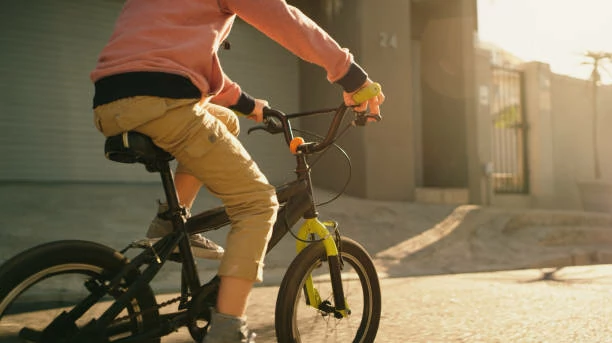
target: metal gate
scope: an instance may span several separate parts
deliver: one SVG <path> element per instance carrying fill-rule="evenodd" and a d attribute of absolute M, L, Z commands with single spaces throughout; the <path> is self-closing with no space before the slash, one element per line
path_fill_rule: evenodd
<path fill-rule="evenodd" d="M 494 65 L 492 69 L 492 81 L 491 110 L 492 126 L 493 188 L 496 193 L 529 193 L 527 147 L 527 126 L 524 115 L 524 76 L 522 70 Z"/>

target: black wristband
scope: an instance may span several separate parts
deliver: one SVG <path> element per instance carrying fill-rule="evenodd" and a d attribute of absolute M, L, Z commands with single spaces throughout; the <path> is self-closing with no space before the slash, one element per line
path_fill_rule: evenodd
<path fill-rule="evenodd" d="M 242 113 L 243 114 L 248 115 L 252 113 L 255 107 L 255 99 L 248 94 L 243 91 L 240 96 L 236 104 L 233 105 L 229 107 L 230 109 L 235 110 Z"/>
<path fill-rule="evenodd" d="M 357 64 L 353 62 L 349 68 L 348 72 L 340 79 L 336 83 L 340 85 L 344 90 L 344 91 L 349 93 L 353 92 L 357 90 L 364 84 L 368 77 L 367 73 Z"/>

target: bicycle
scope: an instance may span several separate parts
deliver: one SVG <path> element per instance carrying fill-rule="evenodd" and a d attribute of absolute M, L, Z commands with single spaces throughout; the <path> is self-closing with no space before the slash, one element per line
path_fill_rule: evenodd
<path fill-rule="evenodd" d="M 231 224 L 223 207 L 217 207 L 187 218 L 186 211 L 178 202 L 170 164 L 173 156 L 154 145 L 151 138 L 133 131 L 106 138 L 105 153 L 107 158 L 115 162 L 144 164 L 148 171 L 160 173 L 174 228 L 173 232 L 152 244 L 146 240 L 133 242 L 120 251 L 91 241 L 61 240 L 36 246 L 13 257 L 0 266 L 0 328 L 6 328 L 0 338 L 27 340 L 33 342 L 138 342 L 159 343 L 161 338 L 185 326 L 194 340 L 201 341 L 207 332 L 211 307 L 215 305 L 219 279 L 217 275 L 205 284 L 201 284 L 189 242 L 189 235 L 219 229 Z M 280 205 L 267 253 L 289 232 L 295 237 L 297 254 L 283 277 L 276 300 L 275 317 L 275 331 L 279 342 L 319 342 L 328 339 L 357 342 L 373 342 L 378 329 L 381 309 L 380 285 L 371 257 L 359 243 L 340 235 L 337 223 L 331 221 L 319 222 L 313 191 L 307 156 L 326 150 L 342 134 L 337 131 L 351 107 L 342 104 L 338 108 L 290 114 L 269 108 L 264 109 L 264 124 L 251 128 L 248 132 L 261 129 L 273 134 L 282 133 L 296 159 L 296 179 L 275 188 Z M 68 276 L 67 282 L 83 285 L 83 293 L 61 300 L 61 305 L 40 303 L 35 306 L 53 308 L 52 314 L 44 316 L 49 322 L 40 323 L 38 319 L 26 320 L 30 305 L 26 294 L 31 291 L 44 293 L 53 285 L 52 278 Z M 158 304 L 150 283 L 168 260 L 182 264 L 180 292 L 177 297 Z M 326 136 L 320 142 L 305 142 L 302 138 L 293 136 L 290 119 L 335 111 Z M 355 95 L 355 100 L 360 103 L 378 94 L 380 85 L 374 84 Z M 354 112 L 355 117 L 348 126 L 362 126 L 372 118 L 380 120 L 380 115 Z M 160 309 L 176 303 L 178 308 L 173 312 L 160 314 Z M 305 219 L 296 235 L 291 229 L 301 218 Z M 129 249 L 138 249 L 138 254 L 130 260 L 126 254 Z M 350 291 L 360 292 L 358 297 L 349 299 Z M 307 315 L 319 321 L 306 320 Z M 330 336 L 332 330 L 347 330 L 334 333 Z"/>

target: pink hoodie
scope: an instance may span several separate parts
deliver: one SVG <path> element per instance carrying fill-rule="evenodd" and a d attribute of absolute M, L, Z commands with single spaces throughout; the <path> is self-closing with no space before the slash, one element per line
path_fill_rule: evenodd
<path fill-rule="evenodd" d="M 133 72 L 160 72 L 180 75 L 189 79 L 200 91 L 203 97 L 214 96 L 211 101 L 224 106 L 235 105 L 241 95 L 241 88 L 223 73 L 217 54 L 217 50 L 230 31 L 236 15 L 301 58 L 325 68 L 329 82 L 339 82 L 345 89 L 359 87 L 355 83 L 364 81 L 367 76 L 360 68 L 354 68 L 353 57 L 346 49 L 342 49 L 325 31 L 296 8 L 289 5 L 283 0 L 127 0 L 108 43 L 101 52 L 97 66 L 90 75 L 94 82 L 108 76 Z M 349 74 L 359 74 L 346 79 Z"/>

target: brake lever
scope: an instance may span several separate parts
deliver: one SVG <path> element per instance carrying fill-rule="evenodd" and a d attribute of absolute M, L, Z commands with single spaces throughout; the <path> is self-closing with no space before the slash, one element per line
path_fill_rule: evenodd
<path fill-rule="evenodd" d="M 250 128 L 247 132 L 247 134 L 249 134 L 254 131 L 261 130 L 263 130 L 270 133 L 270 134 L 274 134 L 283 133 L 284 131 L 282 124 L 279 121 L 272 117 L 266 117 L 263 121 L 264 125 L 258 125 Z"/>
<path fill-rule="evenodd" d="M 248 129 L 247 134 L 252 134 L 250 133 L 258 130 L 266 130 L 266 127 L 262 125 L 256 125 L 258 126 L 254 126 Z"/>
<path fill-rule="evenodd" d="M 376 122 L 378 122 L 382 121 L 382 115 L 378 114 L 373 115 L 371 114 L 367 116 L 367 118 L 371 118 L 375 119 Z"/>
<path fill-rule="evenodd" d="M 359 126 L 365 126 L 368 122 L 369 119 L 373 119 L 377 122 L 379 122 L 382 120 L 382 116 L 379 114 L 369 114 L 366 112 L 354 112 L 356 113 L 356 117 L 353 122 L 354 125 Z"/>

